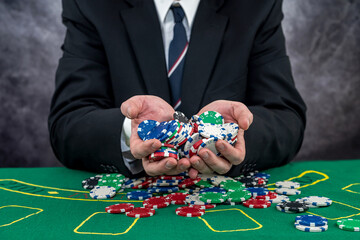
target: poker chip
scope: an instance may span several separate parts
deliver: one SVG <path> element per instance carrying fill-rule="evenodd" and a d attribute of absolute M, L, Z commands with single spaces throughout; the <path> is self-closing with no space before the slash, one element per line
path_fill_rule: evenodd
<path fill-rule="evenodd" d="M 247 200 L 242 203 L 243 205 L 244 206 L 250 208 L 267 208 L 271 206 L 271 202 L 267 200 L 257 199 L 249 199 Z"/>
<path fill-rule="evenodd" d="M 261 173 L 257 173 L 253 176 L 261 178 L 269 179 L 271 175 L 267 173 L 263 172 L 259 172 Z"/>
<path fill-rule="evenodd" d="M 167 200 L 169 200 L 171 204 L 176 205 L 185 205 L 186 203 L 186 197 L 190 194 L 180 193 L 174 193 L 170 194 L 166 196 Z"/>
<path fill-rule="evenodd" d="M 216 186 L 212 187 L 206 188 L 200 190 L 200 193 L 207 192 L 216 192 L 224 194 L 228 193 L 227 192 L 226 190 L 220 187 L 215 187 Z"/>
<path fill-rule="evenodd" d="M 225 181 L 224 181 L 220 183 L 220 187 L 221 187 L 230 192 L 236 191 L 240 191 L 245 189 L 245 184 L 242 183 L 237 181 L 231 180 L 227 180 Z"/>
<path fill-rule="evenodd" d="M 135 191 L 129 192 L 127 193 L 127 197 L 128 199 L 137 200 L 142 200 L 147 199 L 153 196 L 149 193 L 145 191 L 137 190 L 139 191 Z"/>
<path fill-rule="evenodd" d="M 167 187 L 152 187 L 147 189 L 149 193 L 170 193 L 179 191 L 179 187 L 177 186 L 171 186 Z"/>
<path fill-rule="evenodd" d="M 181 188 L 185 188 L 193 185 L 197 183 L 202 179 L 200 178 L 191 179 L 193 178 L 187 178 L 189 179 L 185 179 L 178 184 L 179 187 Z"/>
<path fill-rule="evenodd" d="M 137 132 L 138 132 L 139 137 L 143 140 L 145 140 L 148 133 L 154 128 L 158 126 L 159 126 L 160 123 L 154 120 L 145 120 L 139 124 Z"/>
<path fill-rule="evenodd" d="M 184 152 L 187 158 L 188 156 L 189 158 L 189 152 L 191 148 L 194 144 L 200 140 L 202 140 L 202 138 L 200 134 L 199 133 L 195 133 L 193 134 L 189 137 L 187 142 L 185 143 L 184 148 Z"/>
<path fill-rule="evenodd" d="M 206 203 L 200 200 L 200 195 L 197 193 L 196 193 L 186 196 L 185 200 L 186 202 L 187 203 L 191 205 L 206 205 Z"/>
<path fill-rule="evenodd" d="M 137 207 L 130 211 L 125 213 L 127 217 L 141 218 L 150 217 L 154 215 L 155 214 L 155 210 L 151 208 L 139 207 Z"/>
<path fill-rule="evenodd" d="M 152 186 L 162 187 L 160 186 L 177 186 L 179 184 L 180 180 L 166 180 L 161 179 L 157 180 L 154 184 L 153 182 Z"/>
<path fill-rule="evenodd" d="M 204 215 L 205 214 L 205 210 L 202 209 L 197 207 L 192 207 L 187 206 L 183 207 L 180 207 L 175 210 L 177 211 L 175 211 L 178 216 L 189 217 L 199 217 Z"/>
<path fill-rule="evenodd" d="M 228 201 L 231 202 L 242 202 L 247 200 L 251 198 L 252 195 L 251 192 L 244 190 L 240 190 L 242 191 L 237 191 L 229 192 L 227 193 Z"/>
<path fill-rule="evenodd" d="M 101 179 L 101 177 L 91 177 L 89 178 L 88 178 L 82 181 L 82 186 L 84 189 L 88 189 L 90 190 L 94 188 L 96 186 L 97 186 L 99 179 Z"/>
<path fill-rule="evenodd" d="M 114 197 L 116 194 L 116 190 L 114 187 L 106 186 L 96 186 L 91 190 L 89 194 L 91 198 L 96 199 L 106 199 Z"/>
<path fill-rule="evenodd" d="M 199 182 L 195 183 L 195 185 L 201 188 L 205 188 L 212 187 L 213 185 L 207 181 L 201 179 Z"/>
<path fill-rule="evenodd" d="M 260 199 L 263 199 L 267 200 L 276 199 L 278 196 L 278 194 L 274 192 L 269 191 L 266 195 L 258 195 L 254 198 Z"/>
<path fill-rule="evenodd" d="M 145 136 L 142 140 L 146 141 L 147 140 L 153 139 L 157 139 L 162 142 L 169 136 L 166 135 L 168 126 L 168 122 L 164 121 L 165 122 L 162 122 L 158 125 L 157 126 L 152 128 L 149 132 L 147 132 Z"/>
<path fill-rule="evenodd" d="M 101 180 L 111 180 L 118 179 L 116 180 L 120 181 L 124 182 L 125 180 L 125 176 L 121 174 L 115 173 L 111 173 L 109 174 L 102 174 L 101 176 Z"/>
<path fill-rule="evenodd" d="M 208 209 L 212 209 L 216 207 L 216 204 L 207 204 L 205 205 L 189 205 L 189 207 L 199 208 L 204 210 Z"/>
<path fill-rule="evenodd" d="M 232 178 L 227 176 L 217 175 L 213 177 L 210 180 L 213 185 L 218 186 L 224 181 L 229 180 L 235 180 Z"/>
<path fill-rule="evenodd" d="M 203 180 L 206 181 L 211 181 L 211 178 L 215 177 L 216 175 L 217 177 L 217 174 L 211 173 L 199 173 L 198 176 L 199 177 Z"/>
<path fill-rule="evenodd" d="M 221 194 L 223 193 L 211 192 L 205 192 L 200 194 L 200 200 L 204 202 L 213 204 L 216 203 L 222 203 L 227 200 L 227 195 Z"/>
<path fill-rule="evenodd" d="M 261 187 L 250 187 L 245 189 L 250 192 L 251 192 L 252 196 L 254 197 L 262 195 L 263 196 L 267 195 L 269 192 L 270 191 L 266 189 Z"/>
<path fill-rule="evenodd" d="M 348 231 L 357 232 L 359 232 L 360 230 L 360 220 L 356 219 L 342 219 L 337 221 L 337 225 L 340 229 Z"/>
<path fill-rule="evenodd" d="M 179 158 L 178 154 L 173 152 L 166 151 L 164 152 L 155 152 L 150 155 L 149 156 L 149 160 L 155 161 L 159 161 L 165 158 L 175 158 L 177 161 Z"/>
<path fill-rule="evenodd" d="M 189 120 L 184 113 L 183 113 L 179 111 L 175 111 L 173 115 L 173 118 L 178 121 L 180 122 L 187 123 L 189 122 Z"/>
<path fill-rule="evenodd" d="M 105 208 L 105 210 L 107 213 L 116 214 L 128 212 L 134 209 L 134 205 L 129 203 L 121 203 L 119 204 L 111 205 Z"/>
<path fill-rule="evenodd" d="M 296 229 L 301 230 L 299 231 L 310 232 L 323 232 L 327 230 L 328 229 L 328 225 L 323 226 L 319 227 L 314 227 L 306 226 L 296 223 L 294 225 Z"/>
<path fill-rule="evenodd" d="M 170 205 L 170 203 L 168 199 L 162 196 L 156 196 L 147 199 L 143 201 L 143 206 L 146 208 L 150 208 L 155 209 L 164 208 Z"/>
<path fill-rule="evenodd" d="M 199 116 L 201 118 L 203 123 L 220 124 L 224 124 L 224 120 L 223 116 L 219 113 L 215 111 L 207 111 L 203 113 Z"/>
<path fill-rule="evenodd" d="M 198 132 L 202 137 L 207 138 L 225 139 L 227 134 L 226 129 L 223 128 L 222 125 L 220 125 L 209 123 L 203 123 L 205 124 L 200 124 L 198 127 Z"/>
<path fill-rule="evenodd" d="M 332 204 L 332 200 L 330 198 L 318 196 L 310 196 L 306 197 L 299 199 L 298 200 L 303 202 L 310 207 L 326 207 L 331 205 Z"/>
<path fill-rule="evenodd" d="M 220 154 L 221 153 L 217 150 L 215 145 L 218 139 L 213 137 L 210 138 L 201 140 L 203 141 L 202 142 L 198 148 L 197 151 L 198 153 L 202 148 L 206 148 L 208 149 L 216 155 L 219 156 Z"/>
<path fill-rule="evenodd" d="M 283 202 L 290 201 L 290 198 L 288 196 L 282 195 L 278 195 L 276 198 L 272 199 L 267 199 L 272 203 L 277 203 L 275 204 Z"/>
<path fill-rule="evenodd" d="M 287 212 L 289 211 L 292 212 L 299 213 L 307 211 L 309 209 L 306 204 L 301 202 L 295 201 L 288 201 L 277 204 L 279 205 L 276 206 L 279 207 Z"/>
<path fill-rule="evenodd" d="M 275 192 L 279 194 L 290 195 L 297 195 L 301 194 L 301 191 L 296 189 L 284 188 L 277 188 L 276 187 Z"/>
<path fill-rule="evenodd" d="M 285 188 L 296 189 L 300 187 L 300 183 L 291 181 L 279 181 L 275 183 L 276 187 L 281 188 Z"/>
<path fill-rule="evenodd" d="M 324 226 L 328 224 L 328 220 L 326 218 L 318 216 L 312 215 L 299 215 L 301 216 L 296 216 L 295 223 L 297 223 L 301 225 L 307 226 L 314 227 Z"/>
<path fill-rule="evenodd" d="M 163 175 L 158 177 L 161 179 L 166 180 L 182 180 L 185 178 L 182 176 L 175 176 Z"/>
<path fill-rule="evenodd" d="M 234 178 L 239 181 L 244 184 L 245 184 L 246 187 L 253 187 L 257 186 L 258 182 L 257 181 L 254 177 L 250 176 L 242 176 Z"/>

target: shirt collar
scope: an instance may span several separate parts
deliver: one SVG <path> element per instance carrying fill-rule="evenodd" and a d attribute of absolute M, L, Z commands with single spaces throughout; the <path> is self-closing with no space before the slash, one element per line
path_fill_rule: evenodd
<path fill-rule="evenodd" d="M 178 2 L 182 7 L 185 13 L 188 22 L 191 27 L 195 17 L 195 16 L 200 0 L 181 0 L 177 1 L 171 0 L 154 0 L 155 5 L 161 22 L 164 22 L 166 16 L 169 9 L 173 3 L 174 2 Z"/>

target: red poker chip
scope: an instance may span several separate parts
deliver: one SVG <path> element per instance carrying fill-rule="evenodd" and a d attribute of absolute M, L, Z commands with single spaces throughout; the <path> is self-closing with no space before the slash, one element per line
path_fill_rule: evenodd
<path fill-rule="evenodd" d="M 204 210 L 207 209 L 211 209 L 216 207 L 216 205 L 214 204 L 198 205 L 193 205 L 189 204 L 189 207 L 199 208 Z"/>
<path fill-rule="evenodd" d="M 278 194 L 274 192 L 269 191 L 268 194 L 260 196 L 259 195 L 254 198 L 258 199 L 269 200 L 277 198 Z"/>
<path fill-rule="evenodd" d="M 166 147 L 176 149 L 178 148 L 174 145 L 166 143 L 162 143 L 162 147 Z"/>
<path fill-rule="evenodd" d="M 139 207 L 137 207 L 130 211 L 125 213 L 127 217 L 141 218 L 153 216 L 155 214 L 155 210 L 151 208 Z"/>
<path fill-rule="evenodd" d="M 191 179 L 193 178 L 188 178 L 180 182 L 178 185 L 180 188 L 184 188 L 194 185 L 200 181 L 202 179 L 198 177 L 199 178 Z"/>
<path fill-rule="evenodd" d="M 134 205 L 129 203 L 123 203 L 121 204 L 117 204 L 111 205 L 105 208 L 105 210 L 107 213 L 116 214 L 128 212 L 134 209 Z"/>
<path fill-rule="evenodd" d="M 180 216 L 187 217 L 199 217 L 204 215 L 205 214 L 205 210 L 198 208 L 191 207 L 187 206 L 183 207 L 180 207 L 176 209 L 176 214 Z"/>
<path fill-rule="evenodd" d="M 147 208 L 157 209 L 162 208 L 164 208 L 170 205 L 170 201 L 166 198 L 161 196 L 155 196 L 157 197 L 152 197 L 147 199 L 143 201 L 143 206 Z"/>
<path fill-rule="evenodd" d="M 172 193 L 168 195 L 167 196 L 166 198 L 172 203 L 170 204 L 177 205 L 185 205 L 186 203 L 185 198 L 186 200 L 186 197 L 190 194 L 182 193 Z"/>
<path fill-rule="evenodd" d="M 243 202 L 243 204 L 245 207 L 252 208 L 267 208 L 271 206 L 271 202 L 267 200 L 261 199 L 248 199 L 248 200 Z"/>
<path fill-rule="evenodd" d="M 164 152 L 154 152 L 156 153 L 152 153 L 149 157 L 149 160 L 158 161 L 159 161 L 165 158 L 171 157 L 177 159 L 178 159 L 178 155 L 176 154 L 171 153 L 167 152 L 168 153 Z"/>
<path fill-rule="evenodd" d="M 148 188 L 153 181 L 153 178 L 151 177 L 147 178 L 146 179 L 146 180 L 138 185 L 137 185 L 131 188 L 134 189 L 143 189 Z"/>
<path fill-rule="evenodd" d="M 165 180 L 181 180 L 185 177 L 181 176 L 176 176 L 162 175 L 164 176 L 159 176 L 160 179 Z"/>

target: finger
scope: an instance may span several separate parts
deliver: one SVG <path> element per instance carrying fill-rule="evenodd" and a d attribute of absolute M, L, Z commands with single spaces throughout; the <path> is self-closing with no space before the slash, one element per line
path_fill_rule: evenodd
<path fill-rule="evenodd" d="M 243 149 L 240 142 L 235 143 L 239 146 L 236 148 L 234 147 L 228 143 L 222 140 L 218 140 L 215 146 L 216 146 L 217 149 L 223 156 L 226 159 L 232 164 L 235 165 L 239 165 L 244 159 L 245 155 L 245 151 L 239 149 L 239 148 Z"/>
<path fill-rule="evenodd" d="M 177 164 L 177 160 L 173 158 L 166 158 L 159 161 L 150 162 L 147 158 L 143 158 L 142 160 L 143 162 L 143 166 L 145 171 L 149 176 L 166 175 L 168 174 L 166 173 L 173 171 L 175 172 L 176 170 Z"/>
<path fill-rule="evenodd" d="M 161 147 L 161 143 L 159 140 L 155 139 L 148 140 L 146 141 L 142 141 L 138 136 L 137 139 L 134 135 L 136 134 L 132 134 L 130 142 L 130 147 L 132 155 L 137 159 L 141 159 L 149 155 L 154 152 Z"/>
<path fill-rule="evenodd" d="M 195 155 L 190 158 L 190 162 L 192 167 L 202 173 L 213 173 L 213 170 L 206 165 L 206 164 L 199 156 Z"/>
<path fill-rule="evenodd" d="M 121 107 L 121 111 L 123 115 L 129 117 L 127 118 L 133 119 L 137 117 L 140 112 L 142 108 L 142 101 L 140 97 L 136 96 L 134 96 L 122 103 Z"/>
<path fill-rule="evenodd" d="M 249 128 L 253 121 L 253 115 L 250 111 L 245 105 L 241 103 L 238 103 L 233 105 L 233 111 L 234 119 L 236 119 L 240 128 L 246 130 Z"/>
<path fill-rule="evenodd" d="M 199 173 L 198 170 L 194 169 L 195 168 L 190 168 L 188 173 L 189 173 L 190 178 L 194 179 L 197 178 Z"/>
<path fill-rule="evenodd" d="M 207 149 L 204 148 L 200 150 L 199 155 L 203 160 L 206 164 L 210 168 L 214 171 L 220 174 L 224 174 L 228 172 L 230 169 L 232 165 L 228 160 L 222 158 L 215 155 L 214 153 Z"/>

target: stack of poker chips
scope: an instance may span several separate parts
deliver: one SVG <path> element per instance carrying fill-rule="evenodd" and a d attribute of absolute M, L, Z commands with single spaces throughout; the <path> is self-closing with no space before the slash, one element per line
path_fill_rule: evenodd
<path fill-rule="evenodd" d="M 90 191 L 89 195 L 94 199 L 106 199 L 114 197 L 116 194 L 122 187 L 126 179 L 124 175 L 116 173 L 112 173 L 114 174 L 107 174 L 97 175 L 83 180 L 82 183 L 82 187 L 85 189 L 90 190 Z"/>
<path fill-rule="evenodd" d="M 297 195 L 301 194 L 301 191 L 297 189 L 300 188 L 300 183 L 291 181 L 279 181 L 275 183 L 276 187 L 275 192 L 279 194 L 290 195 Z"/>
<path fill-rule="evenodd" d="M 326 218 L 318 216 L 310 215 L 301 215 L 296 217 L 294 225 L 296 229 L 306 232 L 323 232 L 327 230 L 328 228 L 328 221 Z"/>
<path fill-rule="evenodd" d="M 178 159 L 185 157 L 189 158 L 195 155 L 203 148 L 207 148 L 219 156 L 220 155 L 215 146 L 216 141 L 220 139 L 224 140 L 233 145 L 237 142 L 237 135 L 239 127 L 236 123 L 225 123 L 223 117 L 220 113 L 213 111 L 206 111 L 199 116 L 193 115 L 190 120 L 181 112 L 174 112 L 174 119 L 170 121 L 158 122 L 154 120 L 146 120 L 140 123 L 138 127 L 138 136 L 144 141 L 152 139 L 157 139 L 162 142 L 161 148 L 157 150 L 149 156 L 149 160 L 154 161 L 158 161 L 167 157 Z"/>

